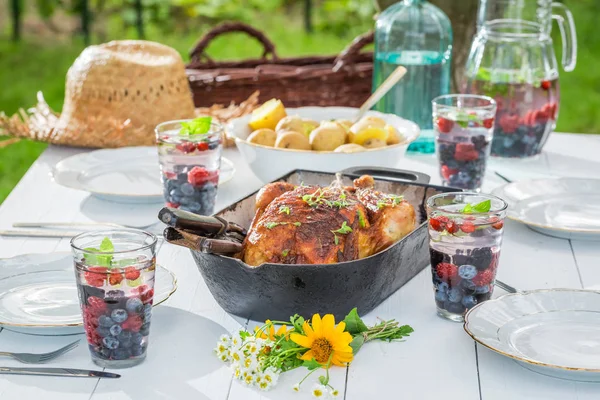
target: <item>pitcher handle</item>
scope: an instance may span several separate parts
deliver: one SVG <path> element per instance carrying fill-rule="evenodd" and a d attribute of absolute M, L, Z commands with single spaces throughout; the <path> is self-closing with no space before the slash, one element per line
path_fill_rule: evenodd
<path fill-rule="evenodd" d="M 557 21 L 562 37 L 562 64 L 565 71 L 569 72 L 574 70 L 577 60 L 577 38 L 574 20 L 573 16 L 569 9 L 562 3 L 554 2 L 553 1 L 552 6 L 554 14 L 553 14 L 552 18 Z"/>

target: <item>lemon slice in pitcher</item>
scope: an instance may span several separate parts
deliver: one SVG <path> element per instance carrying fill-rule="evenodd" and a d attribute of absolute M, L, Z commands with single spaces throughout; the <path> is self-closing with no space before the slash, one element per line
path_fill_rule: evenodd
<path fill-rule="evenodd" d="M 275 129 L 280 120 L 287 116 L 285 108 L 282 102 L 277 99 L 271 99 L 255 110 L 253 111 L 252 116 L 249 122 L 249 125 L 252 130 L 263 129 Z"/>

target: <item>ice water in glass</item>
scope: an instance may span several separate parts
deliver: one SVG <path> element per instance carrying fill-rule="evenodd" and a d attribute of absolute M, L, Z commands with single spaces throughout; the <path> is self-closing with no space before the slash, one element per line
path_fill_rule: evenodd
<path fill-rule="evenodd" d="M 97 365 L 108 368 L 123 368 L 137 365 L 145 359 L 148 346 L 154 296 L 156 236 L 142 231 L 131 229 L 99 231 L 84 233 L 73 238 L 71 242 L 79 297 L 83 316 L 83 322 L 87 340 L 92 359 Z M 100 251 L 102 243 L 108 238 L 114 247 L 114 251 L 108 252 Z"/>
<path fill-rule="evenodd" d="M 444 185 L 462 189 L 477 190 L 481 188 L 490 152 L 495 119 L 496 104 L 493 99 L 484 96 L 462 95 L 448 95 L 439 97 L 433 100 L 433 119 L 436 136 L 436 149 L 439 165 L 441 178 Z"/>
<path fill-rule="evenodd" d="M 490 298 L 493 292 L 495 278 L 498 266 L 507 204 L 501 199 L 495 196 L 464 192 L 451 192 L 433 196 L 427 200 L 429 243 L 433 286 L 438 315 L 454 321 L 463 321 L 463 316 L 467 310 Z M 480 206 L 488 204 L 490 208 L 486 211 Z"/>

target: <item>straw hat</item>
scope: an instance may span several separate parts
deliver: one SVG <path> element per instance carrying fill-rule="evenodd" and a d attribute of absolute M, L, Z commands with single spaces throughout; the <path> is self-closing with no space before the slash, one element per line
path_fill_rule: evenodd
<path fill-rule="evenodd" d="M 154 127 L 163 121 L 195 117 L 194 106 L 182 59 L 174 49 L 154 42 L 129 40 L 111 42 L 86 48 L 76 60 L 67 73 L 64 105 L 61 116 L 56 115 L 38 92 L 38 104 L 27 113 L 22 111 L 11 117 L 0 115 L 0 130 L 12 136 L 25 137 L 57 144 L 86 147 L 112 147 L 150 145 L 155 144 Z"/>

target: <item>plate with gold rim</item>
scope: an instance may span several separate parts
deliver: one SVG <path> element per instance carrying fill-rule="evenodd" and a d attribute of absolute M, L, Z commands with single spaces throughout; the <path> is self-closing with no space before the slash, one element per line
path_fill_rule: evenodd
<path fill-rule="evenodd" d="M 576 178 L 555 178 L 551 179 L 538 179 L 515 182 L 507 184 L 493 190 L 492 194 L 502 198 L 509 204 L 508 218 L 525 224 L 533 230 L 548 235 L 565 239 L 600 240 L 600 179 Z"/>
<path fill-rule="evenodd" d="M 83 333 L 83 324 L 76 284 L 72 257 L 70 253 L 61 252 L 46 254 L 27 254 L 0 260 L 0 327 L 16 332 L 35 335 L 69 335 Z M 177 290 L 177 281 L 175 275 L 163 266 L 157 265 L 155 280 L 154 306 L 167 300 Z"/>
<path fill-rule="evenodd" d="M 600 382 L 600 303 L 600 292 L 589 290 L 565 289 L 551 289 L 529 291 L 505 295 L 499 298 L 481 303 L 468 311 L 465 317 L 464 329 L 475 341 L 493 351 L 510 358 L 531 371 L 556 378 L 586 382 Z"/>

